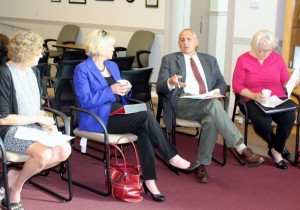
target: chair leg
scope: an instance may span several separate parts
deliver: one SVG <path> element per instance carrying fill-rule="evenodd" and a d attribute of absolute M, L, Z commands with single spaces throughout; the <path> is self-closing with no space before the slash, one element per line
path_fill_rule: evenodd
<path fill-rule="evenodd" d="M 244 143 L 247 147 L 247 143 L 248 127 L 249 123 L 248 120 L 245 119 L 244 128 Z M 244 166 L 245 164 L 246 163 L 242 161 L 232 149 L 230 149 L 230 152 L 239 163 Z M 236 114 L 237 105 L 237 101 L 235 101 L 234 109 L 233 110 L 232 121 L 234 124 L 235 118 L 235 116 L 239 114 Z"/>
<path fill-rule="evenodd" d="M 298 160 L 299 156 L 299 129 L 300 131 L 299 126 L 300 126 L 298 122 L 297 124 L 296 131 L 296 137 L 295 142 L 296 140 L 295 145 L 295 155 L 294 160 L 292 164 L 295 165 L 299 164 Z"/>
<path fill-rule="evenodd" d="M 6 197 L 5 201 L 6 209 L 10 209 L 10 198 L 9 194 L 10 195 L 8 183 L 8 177 L 7 175 L 8 171 L 7 166 L 8 168 L 7 163 L 7 161 L 2 159 L 2 179 L 1 181 L 3 182 L 3 186 L 5 190 L 5 199 Z"/>
<path fill-rule="evenodd" d="M 107 181 L 106 189 L 103 191 L 97 189 L 84 184 L 79 182 L 79 181 L 72 180 L 72 182 L 73 184 L 82 188 L 90 191 L 103 196 L 108 196 L 111 194 L 111 190 L 110 173 L 109 167 L 110 161 L 110 159 L 108 155 L 108 145 L 105 145 L 104 148 L 104 152 L 103 150 L 104 155 L 103 159 L 105 164 L 105 177 Z M 67 180 L 67 177 L 66 179 L 62 173 L 62 179 Z M 95 158 L 92 156 L 91 156 L 91 157 Z"/>
<path fill-rule="evenodd" d="M 68 197 L 66 197 L 51 190 L 41 185 L 34 181 L 33 182 L 33 178 L 29 179 L 28 182 L 30 184 L 50 194 L 55 197 L 64 201 L 65 202 L 71 201 L 73 197 L 73 187 L 72 182 L 71 163 L 71 157 L 69 157 L 66 161 L 60 164 L 60 170 L 58 171 L 53 170 L 56 172 L 57 172 L 62 179 L 68 182 Z M 64 174 L 67 173 L 67 177 L 65 179 Z"/>
<path fill-rule="evenodd" d="M 225 140 L 223 140 L 223 160 L 221 161 L 219 160 L 214 157 L 212 157 L 212 160 L 218 164 L 220 166 L 224 166 L 226 165 L 227 157 L 227 146 L 225 142 Z"/>

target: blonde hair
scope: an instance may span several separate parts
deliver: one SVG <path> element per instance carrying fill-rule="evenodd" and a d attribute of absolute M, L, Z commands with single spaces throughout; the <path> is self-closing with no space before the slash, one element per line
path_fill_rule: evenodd
<path fill-rule="evenodd" d="M 43 47 L 43 43 L 44 41 L 42 37 L 38 34 L 36 32 L 30 31 L 22 31 L 14 34 L 10 40 L 8 46 L 8 56 L 11 61 L 18 63 L 23 63 L 29 65 L 31 64 L 34 57 L 38 55 L 42 51 Z"/>
<path fill-rule="evenodd" d="M 259 45 L 264 41 L 268 43 L 273 49 L 273 50 L 278 47 L 278 41 L 277 39 L 271 31 L 267 30 L 258 30 L 254 35 L 250 44 L 252 49 L 259 48 Z"/>
<path fill-rule="evenodd" d="M 115 43 L 115 38 L 111 35 L 106 32 L 107 31 L 101 30 L 95 30 L 88 34 L 85 40 L 85 46 L 86 54 L 89 56 L 98 56 L 105 55 L 106 48 L 109 46 L 113 46 Z"/>

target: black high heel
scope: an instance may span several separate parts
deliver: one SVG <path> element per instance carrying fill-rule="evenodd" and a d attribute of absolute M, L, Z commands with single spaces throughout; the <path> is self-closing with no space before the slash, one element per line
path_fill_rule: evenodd
<path fill-rule="evenodd" d="M 189 174 L 195 172 L 201 165 L 201 163 L 197 162 L 193 163 L 190 163 L 190 166 L 188 168 L 184 169 L 179 168 L 170 164 L 169 167 L 172 171 L 177 172 L 181 172 L 187 174 Z"/>
<path fill-rule="evenodd" d="M 146 185 L 144 181 L 143 184 L 144 193 L 147 195 L 148 193 L 149 192 L 151 196 L 154 201 L 161 202 L 165 201 L 165 196 L 162 194 L 154 194 L 151 192 L 150 191 Z"/>
<path fill-rule="evenodd" d="M 276 167 L 282 169 L 283 170 L 287 170 L 288 168 L 288 167 L 282 159 L 281 161 L 280 161 L 277 163 L 275 162 Z M 273 154 L 272 153 L 270 148 L 268 151 L 268 155 L 274 160 Z"/>

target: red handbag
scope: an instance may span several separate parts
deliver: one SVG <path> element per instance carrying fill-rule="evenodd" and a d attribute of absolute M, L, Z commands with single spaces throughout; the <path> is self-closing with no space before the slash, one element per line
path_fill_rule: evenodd
<path fill-rule="evenodd" d="M 111 194 L 113 198 L 119 199 L 128 202 L 138 202 L 144 199 L 141 195 L 142 191 L 142 184 L 140 178 L 140 164 L 137 152 L 135 146 L 133 142 L 131 142 L 133 146 L 137 163 L 135 164 L 131 163 L 127 163 L 125 157 L 123 153 L 117 145 L 111 144 L 114 148 L 115 152 L 115 157 L 117 156 L 117 152 L 120 153 L 124 163 L 119 163 L 117 157 L 116 162 L 110 164 L 110 176 L 111 190 L 112 188 Z M 108 183 L 106 178 L 106 187 Z"/>

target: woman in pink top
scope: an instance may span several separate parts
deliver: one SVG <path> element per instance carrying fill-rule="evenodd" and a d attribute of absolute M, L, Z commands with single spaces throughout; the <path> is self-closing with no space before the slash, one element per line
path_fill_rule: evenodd
<path fill-rule="evenodd" d="M 294 111 L 290 111 L 268 115 L 267 115 L 256 105 L 255 101 L 263 103 L 265 99 L 261 93 L 262 89 L 268 89 L 272 91 L 271 95 L 275 95 L 281 98 L 287 98 L 285 86 L 290 77 L 282 56 L 274 51 L 277 46 L 277 41 L 272 32 L 265 30 L 260 30 L 254 34 L 251 43 L 251 50 L 241 55 L 237 60 L 233 76 L 233 88 L 235 92 L 245 97 L 250 120 L 252 122 L 255 132 L 265 140 L 267 141 L 269 149 L 268 154 L 271 158 L 273 158 L 277 167 L 284 170 L 288 168 L 282 158 L 288 159 L 290 154 L 285 147 L 286 141 L 292 129 L 295 119 L 295 115 Z M 277 128 L 274 134 L 271 122 L 273 121 L 277 124 Z M 241 105 L 240 107 L 242 112 L 244 111 Z"/>

